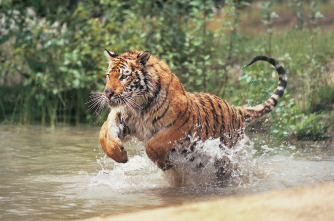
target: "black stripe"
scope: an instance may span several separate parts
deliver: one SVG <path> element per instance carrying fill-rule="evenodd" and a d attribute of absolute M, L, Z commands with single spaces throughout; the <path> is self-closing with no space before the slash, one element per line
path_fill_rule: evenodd
<path fill-rule="evenodd" d="M 161 64 L 160 63 L 159 61 L 158 63 L 157 63 L 162 70 L 167 73 L 168 73 L 170 72 L 166 70 L 168 69 L 163 68 Z"/>
<path fill-rule="evenodd" d="M 206 95 L 206 98 L 209 102 L 212 108 L 211 113 L 212 111 L 213 120 L 213 124 L 214 122 L 212 133 L 214 134 L 211 136 L 215 137 L 216 135 L 216 130 L 218 119 L 218 117 L 213 103 L 211 98 L 209 97 L 211 96 Z"/>
<path fill-rule="evenodd" d="M 270 98 L 273 100 L 274 104 L 274 106 L 276 106 L 278 102 L 277 99 L 276 99 L 272 97 Z"/>
<path fill-rule="evenodd" d="M 191 113 L 189 113 L 189 115 L 185 121 L 183 123 L 178 129 L 182 128 L 189 120 L 191 115 Z"/>
<path fill-rule="evenodd" d="M 134 78 L 131 79 L 131 80 L 127 82 L 127 86 L 125 87 L 129 90 L 127 90 L 129 92 L 132 90 L 132 84 L 134 80 Z M 125 91 L 127 91 L 125 90 L 123 90 Z"/>
<path fill-rule="evenodd" d="M 278 85 L 283 87 L 285 89 L 287 86 L 287 81 L 282 79 L 282 77 L 279 77 L 279 84 Z"/>
<path fill-rule="evenodd" d="M 183 92 L 183 95 L 186 95 L 185 89 L 184 88 L 182 84 L 183 83 L 179 83 L 181 84 L 181 88 Z"/>
<path fill-rule="evenodd" d="M 230 114 L 229 105 L 227 104 L 225 100 L 222 100 L 226 107 L 228 111 L 229 116 Z"/>
<path fill-rule="evenodd" d="M 188 132 L 187 133 L 187 134 L 192 136 L 192 132 L 193 126 L 192 126 L 191 126 Z M 192 125 L 194 125 L 195 119 L 196 121 L 196 117 L 197 116 L 193 115 L 193 119 L 191 120 L 193 120 Z"/>
<path fill-rule="evenodd" d="M 232 110 L 232 123 L 231 121 L 232 125 L 232 127 L 235 122 L 235 111 L 233 107 L 231 108 Z M 233 126 L 232 128 L 234 128 Z"/>
<path fill-rule="evenodd" d="M 242 109 L 238 109 L 241 120 L 244 120 L 244 115 L 242 111 L 240 110 Z"/>
<path fill-rule="evenodd" d="M 147 69 L 141 69 L 141 72 L 143 76 L 143 80 L 145 85 L 145 88 L 144 88 L 147 93 L 148 89 L 148 85 L 147 87 L 148 83 L 148 77 L 152 79 L 151 75 L 150 77 L 147 71 L 145 70 Z"/>
<path fill-rule="evenodd" d="M 197 128 L 197 136 L 199 136 L 201 129 L 201 123 L 200 119 L 201 119 L 200 109 L 196 101 L 195 104 L 197 108 L 196 107 L 197 113 L 197 126 L 196 124 Z"/>
<path fill-rule="evenodd" d="M 143 68 L 140 70 L 144 77 L 145 76 L 146 76 L 148 72 L 147 72 L 145 68 Z"/>
<path fill-rule="evenodd" d="M 126 125 L 121 116 L 121 114 L 119 111 L 117 114 L 117 119 L 119 122 L 119 124 L 123 126 L 122 131 L 121 130 L 118 132 L 120 132 L 119 137 L 122 139 L 123 138 L 130 133 L 130 130 L 128 126 Z M 120 129 L 120 126 L 118 128 Z"/>
<path fill-rule="evenodd" d="M 202 109 L 205 114 L 204 119 L 205 117 L 206 124 L 205 122 L 206 137 L 207 139 L 209 134 L 208 131 L 209 122 L 208 117 L 208 113 L 205 107 L 205 105 L 204 101 L 203 101 L 201 96 L 199 96 L 198 98 L 200 101 L 201 106 L 202 104 Z M 197 94 L 200 95 L 202 94 Z"/>
<path fill-rule="evenodd" d="M 158 94 L 160 93 L 161 89 L 161 82 L 160 77 L 161 76 L 157 75 L 158 77 L 157 84 L 156 82 L 155 89 L 153 97 L 148 98 L 148 102 L 146 104 L 143 108 L 144 111 L 147 112 L 148 108 L 151 106 L 155 105 L 157 101 Z"/>
<path fill-rule="evenodd" d="M 269 113 L 270 111 L 270 106 L 272 105 L 266 105 L 263 110 L 262 113 Z"/>
<path fill-rule="evenodd" d="M 278 74 L 283 75 L 285 75 L 285 71 L 283 67 L 281 66 L 277 68 L 276 69 L 278 73 Z"/>
<path fill-rule="evenodd" d="M 181 115 L 183 116 L 187 113 L 189 105 L 189 99 L 187 99 L 187 105 L 185 110 L 183 114 Z"/>
<path fill-rule="evenodd" d="M 231 140 L 231 122 L 227 124 L 227 131 L 229 136 L 230 142 Z M 230 113 L 229 105 L 225 102 L 227 101 L 223 101 L 227 108 L 229 116 L 230 114 L 231 116 L 231 111 Z"/>
<path fill-rule="evenodd" d="M 140 77 L 138 73 L 138 71 L 135 72 L 136 78 L 137 79 L 140 81 Z"/>
<path fill-rule="evenodd" d="M 157 81 L 155 85 L 154 98 L 158 98 L 157 97 L 161 90 L 161 80 L 159 75 L 157 75 L 158 77 Z M 153 81 L 152 82 L 153 84 Z"/>
<path fill-rule="evenodd" d="M 181 111 L 180 111 L 177 116 L 176 118 L 171 124 L 167 125 L 167 129 L 168 128 L 176 123 L 177 120 L 181 114 Z"/>
<path fill-rule="evenodd" d="M 232 146 L 234 142 L 234 136 L 231 136 L 234 135 L 234 132 L 233 132 L 235 128 L 235 124 L 234 126 L 236 115 L 235 117 L 235 112 L 234 107 L 231 107 L 232 113 L 232 121 L 230 122 L 231 128 L 229 128 L 229 133 L 231 140 Z M 232 131 L 232 134 L 231 133 Z"/>
<path fill-rule="evenodd" d="M 169 91 L 169 87 L 173 79 L 174 75 L 172 75 L 171 79 L 167 86 L 166 90 L 166 94 L 162 103 L 160 103 L 162 104 L 158 106 L 155 110 L 156 113 L 165 103 L 167 99 Z"/>
<path fill-rule="evenodd" d="M 229 106 L 224 99 L 223 102 L 224 103 L 226 107 L 228 112 L 228 116 L 232 115 L 231 114 L 229 107 Z M 230 129 L 230 124 L 227 124 L 227 130 L 229 133 Z"/>
<path fill-rule="evenodd" d="M 271 58 L 266 57 L 268 58 L 266 60 L 271 64 L 274 66 L 276 66 L 278 63 L 275 59 Z"/>
<path fill-rule="evenodd" d="M 147 80 L 144 73 L 142 71 L 138 72 L 140 73 L 136 72 L 138 74 L 139 80 L 139 89 L 141 90 L 145 89 L 146 92 L 147 90 Z M 144 87 L 141 82 L 143 79 L 144 83 Z"/>
<path fill-rule="evenodd" d="M 166 96 L 165 96 L 163 101 L 162 102 L 155 110 L 156 113 L 165 103 L 167 99 L 168 94 L 168 90 L 167 88 Z"/>
<path fill-rule="evenodd" d="M 221 106 L 219 102 L 218 104 L 218 106 L 221 116 L 221 120 L 220 131 L 220 135 L 221 137 L 224 133 L 225 129 L 224 114 Z"/>
<path fill-rule="evenodd" d="M 167 107 L 161 115 L 156 118 L 155 117 L 152 123 L 154 124 L 162 118 L 163 118 L 167 111 L 168 111 L 170 105 L 170 101 L 167 105 Z"/>
<path fill-rule="evenodd" d="M 123 137 L 125 137 L 128 133 L 129 135 L 129 131 L 130 131 L 128 126 L 124 124 L 123 125 Z"/>
<path fill-rule="evenodd" d="M 273 93 L 279 96 L 280 97 L 282 97 L 284 93 L 284 91 L 283 90 L 275 89 L 277 90 Z"/>

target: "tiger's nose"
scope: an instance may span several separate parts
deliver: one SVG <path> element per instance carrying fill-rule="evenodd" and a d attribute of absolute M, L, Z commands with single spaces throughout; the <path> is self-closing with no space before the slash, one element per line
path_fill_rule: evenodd
<path fill-rule="evenodd" d="M 110 98 L 114 95 L 114 91 L 113 93 L 108 87 L 106 90 L 105 88 L 104 94 L 106 97 Z"/>

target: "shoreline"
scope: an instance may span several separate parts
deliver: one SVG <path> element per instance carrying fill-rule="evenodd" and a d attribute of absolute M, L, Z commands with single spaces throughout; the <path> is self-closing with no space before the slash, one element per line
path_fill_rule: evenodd
<path fill-rule="evenodd" d="M 182 205 L 168 207 L 112 216 L 104 216 L 88 218 L 83 220 L 90 221 L 106 221 L 110 220 L 117 221 L 139 221 L 143 220 L 147 221 L 154 220 L 164 221 L 199 220 L 260 220 L 272 220 L 270 221 L 280 220 L 334 220 L 334 182 L 329 182 L 310 186 L 298 187 L 282 190 L 278 190 L 270 192 L 233 197 L 223 198 L 223 199 L 200 202 L 186 203 Z"/>

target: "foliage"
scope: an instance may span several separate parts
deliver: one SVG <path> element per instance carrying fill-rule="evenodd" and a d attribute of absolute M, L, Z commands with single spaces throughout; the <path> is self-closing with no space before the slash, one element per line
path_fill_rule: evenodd
<path fill-rule="evenodd" d="M 249 89 L 242 92 L 236 99 L 235 104 L 238 105 L 250 106 L 254 106 L 263 102 L 269 98 L 272 94 L 276 88 L 277 84 L 277 74 L 275 70 L 269 64 L 265 63 L 260 63 L 257 65 L 253 65 L 246 70 L 240 77 L 239 80 L 242 88 L 244 87 Z M 267 131 L 269 136 L 273 136 L 280 140 L 284 140 L 293 133 L 292 127 L 297 123 L 302 114 L 294 99 L 288 89 L 284 95 L 268 118 L 262 121 L 262 126 L 269 129 Z M 285 60 L 282 57 L 281 60 Z"/>
<path fill-rule="evenodd" d="M 314 140 L 323 139 L 325 136 L 325 128 L 324 124 L 320 121 L 319 117 L 314 114 L 312 114 L 307 116 L 299 123 L 295 125 L 295 133 L 298 139 L 305 140 Z"/>
<path fill-rule="evenodd" d="M 44 1 L 14 1 L 0 1 L 0 27 L 1 31 L 0 42 L 0 121 L 10 123 L 14 122 L 27 124 L 37 122 L 53 126 L 57 124 L 78 124 L 84 122 L 101 123 L 105 118 L 106 112 L 96 119 L 85 104 L 91 91 L 103 91 L 105 70 L 107 64 L 103 54 L 104 48 L 120 53 L 131 50 L 148 50 L 168 63 L 188 91 L 207 91 L 224 98 L 235 105 L 255 105 L 269 98 L 277 84 L 277 76 L 270 65 L 262 63 L 256 64 L 241 73 L 239 68 L 255 55 L 264 54 L 277 58 L 284 66 L 288 72 L 289 81 L 287 92 L 275 110 L 261 126 L 269 128 L 269 134 L 283 140 L 292 133 L 296 125 L 308 127 L 306 123 L 299 124 L 311 114 L 325 109 L 331 111 L 334 103 L 333 84 L 326 82 L 333 68 L 331 59 L 334 55 L 333 31 L 322 31 L 316 26 L 323 15 L 318 9 L 318 4 L 314 1 L 291 0 L 297 7 L 298 28 L 286 31 L 275 29 L 275 21 L 281 17 L 276 9 L 277 1 L 263 2 L 258 21 L 262 19 L 263 25 L 256 33 L 244 31 L 245 12 L 254 6 L 252 1 L 226 0 L 221 12 L 222 16 L 218 16 L 213 13 L 212 7 L 215 1 L 194 0 L 149 0 L 109 1 L 103 0 L 81 1 L 76 0 Z M 303 16 L 306 6 L 309 12 L 307 19 Z"/>

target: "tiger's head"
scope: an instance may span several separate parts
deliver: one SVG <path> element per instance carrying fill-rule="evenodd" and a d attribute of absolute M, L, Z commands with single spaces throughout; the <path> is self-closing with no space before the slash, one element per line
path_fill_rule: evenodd
<path fill-rule="evenodd" d="M 144 106 L 147 101 L 149 97 L 153 96 L 154 85 L 152 81 L 152 77 L 147 68 L 151 54 L 147 51 L 143 52 L 128 52 L 121 55 L 105 50 L 105 56 L 109 59 L 109 64 L 108 69 L 106 73 L 106 83 L 103 94 L 107 100 L 109 107 L 115 107 L 121 105 L 127 105 L 131 110 L 140 109 Z"/>

